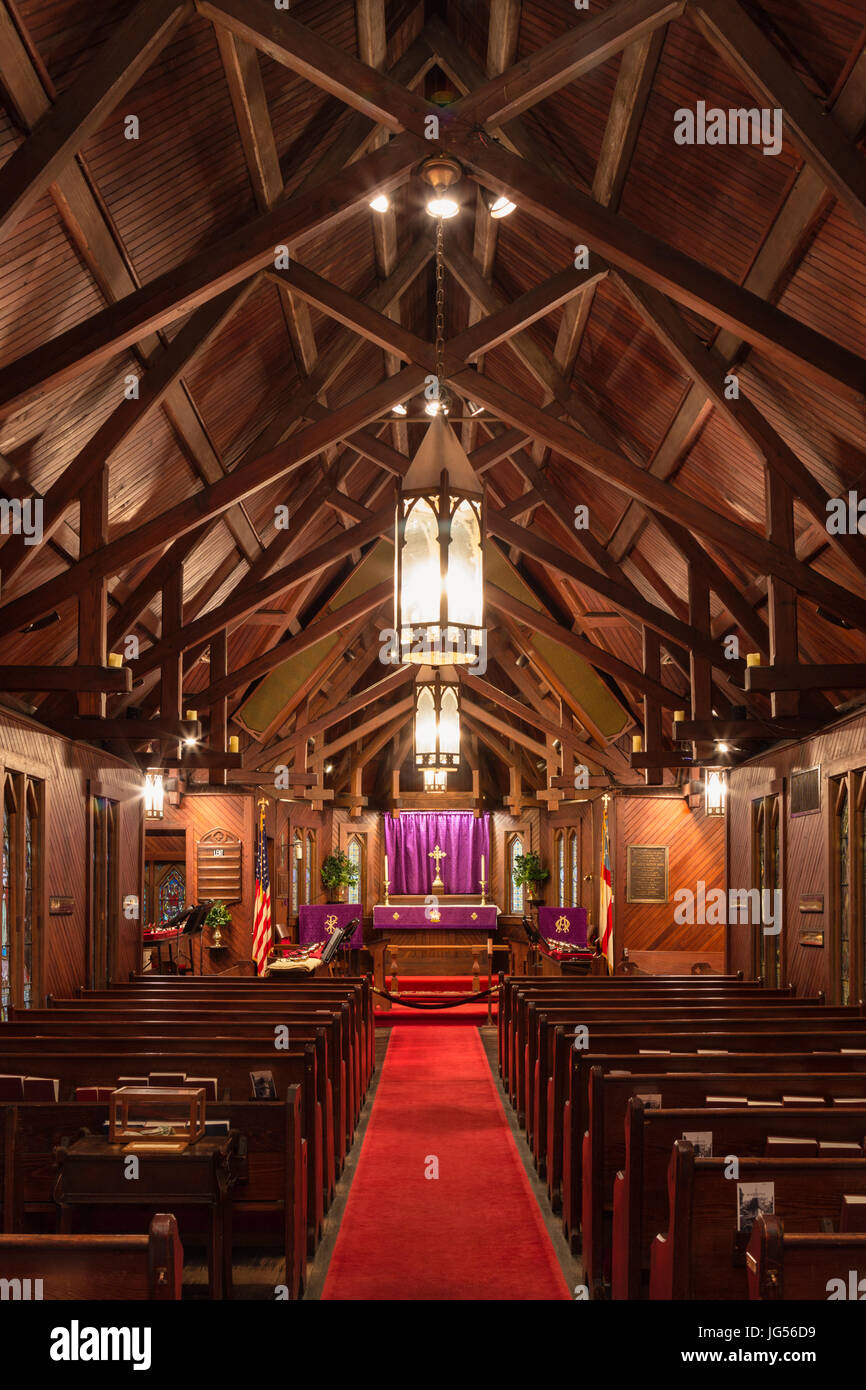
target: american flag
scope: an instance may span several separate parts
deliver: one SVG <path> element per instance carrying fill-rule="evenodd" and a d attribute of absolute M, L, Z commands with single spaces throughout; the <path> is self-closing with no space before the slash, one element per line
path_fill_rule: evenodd
<path fill-rule="evenodd" d="M 613 921 L 612 904 L 613 900 L 607 803 L 603 811 L 601 880 L 600 899 L 601 948 L 606 958 L 610 976 L 614 973 Z"/>
<path fill-rule="evenodd" d="M 265 826 L 266 802 L 261 801 L 256 852 L 255 901 L 253 931 L 253 957 L 256 963 L 258 975 L 262 975 L 267 957 L 271 949 L 273 935 L 267 847 L 267 836 Z"/>

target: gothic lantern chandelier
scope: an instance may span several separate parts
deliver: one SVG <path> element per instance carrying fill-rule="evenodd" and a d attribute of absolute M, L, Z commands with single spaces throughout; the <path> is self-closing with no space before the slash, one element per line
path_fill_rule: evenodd
<path fill-rule="evenodd" d="M 425 770 L 423 774 L 425 793 L 443 793 L 447 791 L 447 771 Z"/>
<path fill-rule="evenodd" d="M 458 688 L 456 683 L 442 679 L 441 672 L 423 673 L 415 688 L 415 763 L 417 768 L 425 771 L 425 790 L 428 772 L 443 772 L 458 767 L 460 759 L 460 717 Z"/>
<path fill-rule="evenodd" d="M 401 662 L 432 667 L 475 664 L 483 645 L 483 561 L 484 505 L 481 485 L 453 431 L 441 414 L 436 415 L 427 429 L 423 443 L 397 491 L 395 527 L 395 629 Z"/>

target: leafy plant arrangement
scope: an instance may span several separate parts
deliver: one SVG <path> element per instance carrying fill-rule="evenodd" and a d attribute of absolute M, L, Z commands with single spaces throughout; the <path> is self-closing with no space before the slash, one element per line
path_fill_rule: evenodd
<path fill-rule="evenodd" d="M 212 928 L 223 928 L 231 925 L 232 919 L 231 913 L 223 901 L 217 900 L 213 904 L 207 916 L 205 924 Z"/>
<path fill-rule="evenodd" d="M 326 856 L 321 866 L 320 876 L 323 887 L 329 895 L 337 894 L 338 902 L 347 888 L 355 885 L 358 880 L 358 868 L 349 859 L 344 850 L 339 850 Z"/>
<path fill-rule="evenodd" d="M 537 853 L 531 851 L 524 855 L 516 855 L 512 875 L 515 885 L 520 886 L 528 885 L 531 889 L 540 887 L 549 877 L 549 871 L 543 868 L 539 857 Z"/>

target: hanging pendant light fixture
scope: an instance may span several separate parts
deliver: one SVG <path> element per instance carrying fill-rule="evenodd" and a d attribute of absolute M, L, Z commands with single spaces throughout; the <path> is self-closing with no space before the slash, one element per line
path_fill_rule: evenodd
<path fill-rule="evenodd" d="M 440 671 L 422 672 L 415 688 L 415 764 L 419 770 L 444 771 L 460 766 L 460 718 L 459 693 L 457 683 L 443 678 Z"/>
<path fill-rule="evenodd" d="M 424 792 L 433 794 L 447 792 L 447 771 L 425 770 L 423 774 L 424 782 Z"/>
<path fill-rule="evenodd" d="M 437 666 L 476 664 L 483 647 L 483 568 L 484 498 L 482 485 L 445 416 L 448 404 L 444 358 L 444 264 L 441 221 L 436 240 L 436 376 L 428 379 L 427 393 L 439 405 L 410 468 L 396 489 L 395 544 L 395 624 L 401 662 L 418 665 Z"/>

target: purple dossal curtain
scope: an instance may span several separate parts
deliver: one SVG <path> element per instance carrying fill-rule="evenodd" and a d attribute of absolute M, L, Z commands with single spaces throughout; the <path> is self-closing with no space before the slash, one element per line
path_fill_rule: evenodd
<path fill-rule="evenodd" d="M 405 812 L 397 818 L 385 816 L 385 851 L 388 857 L 391 894 L 426 894 L 431 892 L 436 872 L 435 861 L 428 856 L 438 846 L 445 853 L 439 864 L 445 894 L 480 893 L 481 857 L 485 859 L 485 877 L 489 891 L 490 860 L 489 839 L 489 813 L 477 817 L 470 811 L 454 812 Z"/>

